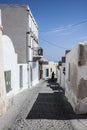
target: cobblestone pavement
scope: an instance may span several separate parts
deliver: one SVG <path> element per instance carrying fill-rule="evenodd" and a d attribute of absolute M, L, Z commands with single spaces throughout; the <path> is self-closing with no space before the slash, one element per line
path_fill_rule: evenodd
<path fill-rule="evenodd" d="M 72 117 L 73 119 L 73 111 L 70 105 L 67 101 L 64 95 L 64 91 L 56 82 L 52 82 L 49 80 L 45 82 L 33 93 L 30 103 L 28 100 L 30 99 L 27 99 L 20 112 L 12 128 L 8 130 L 73 130 L 70 120 Z"/>
<path fill-rule="evenodd" d="M 18 121 L 16 125 L 15 126 L 14 130 L 73 130 L 72 126 L 71 125 L 70 121 L 64 120 L 49 120 L 45 119 L 33 120 L 29 120 L 23 119 L 19 121 Z"/>

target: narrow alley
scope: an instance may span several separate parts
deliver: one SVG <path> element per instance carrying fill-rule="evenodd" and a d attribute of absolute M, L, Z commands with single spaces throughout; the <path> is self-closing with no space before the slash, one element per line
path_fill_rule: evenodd
<path fill-rule="evenodd" d="M 46 80 L 48 81 L 45 81 L 38 87 L 31 90 L 34 91 L 32 95 L 31 100 L 29 98 L 26 104 L 22 109 L 19 114 L 13 127 L 11 130 L 73 130 L 73 128 L 70 121 L 72 119 L 86 118 L 85 117 L 84 115 L 83 118 L 81 114 L 81 118 L 79 114 L 79 117 L 75 115 L 70 104 L 67 101 L 66 97 L 64 95 L 64 90 L 60 87 L 56 81 Z M 31 103 L 29 102 L 33 102 L 32 106 Z"/>
<path fill-rule="evenodd" d="M 71 1 L 57 0 L 46 0 L 42 1 L 40 0 L 34 1 L 28 0 L 24 1 L 18 0 L 11 1 L 7 0 L 0 0 L 0 130 L 87 130 L 87 17 L 86 13 L 87 7 L 87 1 L 75 0 Z"/>

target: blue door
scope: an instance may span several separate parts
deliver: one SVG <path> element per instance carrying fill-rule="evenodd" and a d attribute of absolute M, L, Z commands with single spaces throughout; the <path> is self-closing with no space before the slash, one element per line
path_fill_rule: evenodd
<path fill-rule="evenodd" d="M 49 75 L 49 71 L 50 70 L 46 69 L 46 77 L 50 76 Z"/>

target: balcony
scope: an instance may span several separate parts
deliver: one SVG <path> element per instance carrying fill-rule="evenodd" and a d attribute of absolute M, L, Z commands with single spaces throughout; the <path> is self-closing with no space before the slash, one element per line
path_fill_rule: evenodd
<path fill-rule="evenodd" d="M 41 59 L 43 56 L 43 49 L 39 47 L 35 47 L 34 49 L 33 47 L 33 61 L 37 61 Z"/>
<path fill-rule="evenodd" d="M 31 36 L 38 44 L 38 35 L 35 31 L 34 33 L 30 27 L 29 30 L 29 34 L 31 34 Z"/>

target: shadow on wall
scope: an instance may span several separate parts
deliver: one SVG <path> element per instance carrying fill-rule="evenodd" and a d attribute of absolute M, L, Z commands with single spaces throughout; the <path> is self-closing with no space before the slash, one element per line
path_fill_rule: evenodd
<path fill-rule="evenodd" d="M 50 119 L 61 120 L 76 119 L 87 119 L 87 114 L 83 115 L 76 115 L 73 110 L 71 106 L 67 100 L 64 94 L 64 92 L 63 88 L 61 88 L 57 82 L 55 81 L 57 80 L 53 81 L 49 79 L 48 81 L 47 79 L 48 84 L 47 87 L 50 87 L 53 91 L 53 93 L 39 93 L 39 94 L 36 101 L 33 106 L 26 119 Z"/>

